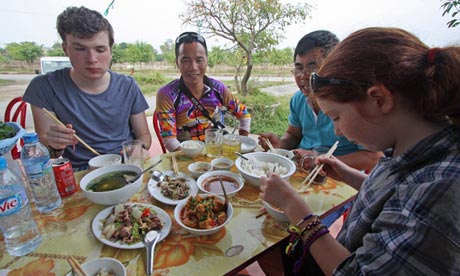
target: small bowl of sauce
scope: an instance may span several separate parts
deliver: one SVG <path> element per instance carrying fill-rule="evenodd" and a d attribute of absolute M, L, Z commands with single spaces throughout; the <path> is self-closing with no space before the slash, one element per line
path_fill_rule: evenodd
<path fill-rule="evenodd" d="M 219 177 L 222 181 L 223 185 L 228 196 L 231 197 L 243 188 L 244 182 L 242 178 L 239 174 L 227 171 L 212 171 L 204 174 L 198 178 L 197 183 L 198 187 L 201 192 L 208 194 L 223 195 L 223 192 L 220 184 Z"/>
<path fill-rule="evenodd" d="M 216 158 L 211 161 L 211 164 L 214 170 L 230 170 L 234 163 L 233 160 L 232 160 L 228 158 Z"/>
<path fill-rule="evenodd" d="M 212 170 L 212 165 L 208 162 L 192 162 L 188 167 L 188 169 L 193 177 L 196 179 L 205 173 Z"/>

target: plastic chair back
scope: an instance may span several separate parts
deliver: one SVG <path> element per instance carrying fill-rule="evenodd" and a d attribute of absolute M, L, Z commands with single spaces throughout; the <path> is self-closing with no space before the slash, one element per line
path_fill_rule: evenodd
<path fill-rule="evenodd" d="M 162 137 L 161 132 L 157 115 L 157 114 L 156 110 L 153 115 L 153 125 L 157 138 L 158 139 L 162 149 L 162 152 L 165 153 L 167 152 L 165 145 L 164 145 Z"/>
<path fill-rule="evenodd" d="M 15 122 L 20 124 L 22 128 L 26 129 L 27 103 L 23 101 L 22 97 L 20 96 L 14 98 L 9 102 L 5 111 L 4 118 L 5 122 Z M 17 146 L 14 146 L 12 150 L 11 151 L 11 155 L 13 159 L 17 159 L 20 157 L 20 153 Z M 20 142 L 21 146 L 23 146 L 23 141 L 21 138 Z"/>

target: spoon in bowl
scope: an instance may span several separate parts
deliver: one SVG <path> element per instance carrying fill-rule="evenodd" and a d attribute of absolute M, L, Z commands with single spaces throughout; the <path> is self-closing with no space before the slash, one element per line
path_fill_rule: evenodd
<path fill-rule="evenodd" d="M 153 270 L 154 254 L 155 246 L 159 240 L 161 235 L 161 232 L 157 230 L 151 230 L 146 234 L 144 238 L 144 242 L 146 249 L 146 274 L 149 276 L 153 275 Z"/>
<path fill-rule="evenodd" d="M 164 179 L 164 174 L 162 172 L 155 170 L 152 172 L 151 179 L 157 182 L 158 183 L 163 181 Z"/>
<path fill-rule="evenodd" d="M 162 159 L 161 159 L 155 163 L 144 170 L 138 174 L 134 176 L 127 176 L 126 178 L 127 184 L 130 184 L 134 182 L 146 172 L 148 171 L 162 162 Z"/>
<path fill-rule="evenodd" d="M 224 208 L 227 213 L 228 207 L 228 197 L 222 181 L 221 176 L 218 177 L 223 193 L 224 193 L 225 202 L 224 203 Z"/>

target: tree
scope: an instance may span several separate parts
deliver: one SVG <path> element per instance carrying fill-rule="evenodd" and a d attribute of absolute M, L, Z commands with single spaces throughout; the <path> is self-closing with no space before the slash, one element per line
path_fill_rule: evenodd
<path fill-rule="evenodd" d="M 35 61 L 34 60 L 41 56 L 43 56 L 43 47 L 38 45 L 33 42 L 27 42 L 15 43 L 16 42 L 8 44 L 7 43 L 6 50 L 11 57 L 16 60 L 25 61 L 31 64 Z"/>
<path fill-rule="evenodd" d="M 65 56 L 65 54 L 62 48 L 62 43 L 58 42 L 57 42 L 53 44 L 51 48 L 47 51 L 47 55 L 50 56 Z"/>
<path fill-rule="evenodd" d="M 202 34 L 208 34 L 212 36 L 217 36 L 229 41 L 235 46 L 239 47 L 244 54 L 246 70 L 241 80 L 241 90 L 244 96 L 247 94 L 247 83 L 250 77 L 253 66 L 253 53 L 256 51 L 266 51 L 279 43 L 284 38 L 283 34 L 287 26 L 301 22 L 307 18 L 312 7 L 310 4 L 306 3 L 293 5 L 294 4 L 281 4 L 279 0 L 230 0 L 226 1 L 216 0 L 190 0 L 187 4 L 187 10 L 180 16 L 184 24 L 192 25 L 201 29 Z"/>
<path fill-rule="evenodd" d="M 133 66 L 137 62 L 141 63 L 142 62 L 150 62 L 154 60 L 154 56 L 153 47 L 149 44 L 142 42 L 137 41 L 135 44 L 128 44 L 128 45 L 125 51 L 126 51 L 126 61 L 130 62 Z"/>
<path fill-rule="evenodd" d="M 167 39 L 160 47 L 161 53 L 163 54 L 161 54 L 164 60 L 173 65 L 175 65 L 175 45 L 172 39 Z"/>
<path fill-rule="evenodd" d="M 458 26 L 460 23 L 460 1 L 456 0 L 444 0 L 442 5 L 441 6 L 444 10 L 444 11 L 441 16 L 444 16 L 451 13 L 451 16 L 453 19 L 447 22 L 448 27 L 451 28 Z M 457 16 L 459 19 L 454 18 Z"/>

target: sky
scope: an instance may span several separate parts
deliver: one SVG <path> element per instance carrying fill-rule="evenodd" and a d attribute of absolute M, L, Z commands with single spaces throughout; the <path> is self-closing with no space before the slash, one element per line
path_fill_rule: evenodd
<path fill-rule="evenodd" d="M 277 48 L 294 47 L 299 39 L 306 33 L 320 29 L 325 29 L 333 32 L 341 39 L 356 30 L 367 27 L 376 26 L 403 28 L 413 33 L 429 46 L 444 46 L 456 43 L 460 45 L 460 27 L 448 28 L 446 23 L 451 17 L 442 17 L 441 0 L 311 0 L 307 1 L 295 0 L 280 0 L 285 3 L 307 2 L 316 6 L 310 18 L 301 23 L 287 28 L 285 34 L 286 38 L 279 44 Z M 185 0 L 115 0 L 114 5 L 107 17 L 115 31 L 115 43 L 123 42 L 132 43 L 139 41 L 148 43 L 158 50 L 167 39 L 173 39 L 184 31 L 198 31 L 194 27 L 182 25 L 179 16 L 186 9 Z M 0 11 L 0 47 L 4 48 L 8 43 L 30 41 L 49 48 L 53 43 L 60 41 L 55 27 L 57 15 L 69 6 L 85 6 L 103 13 L 112 0 L 2 0 Z M 207 41 L 208 46 L 219 45 L 225 46 L 227 42 L 208 36 Z"/>

